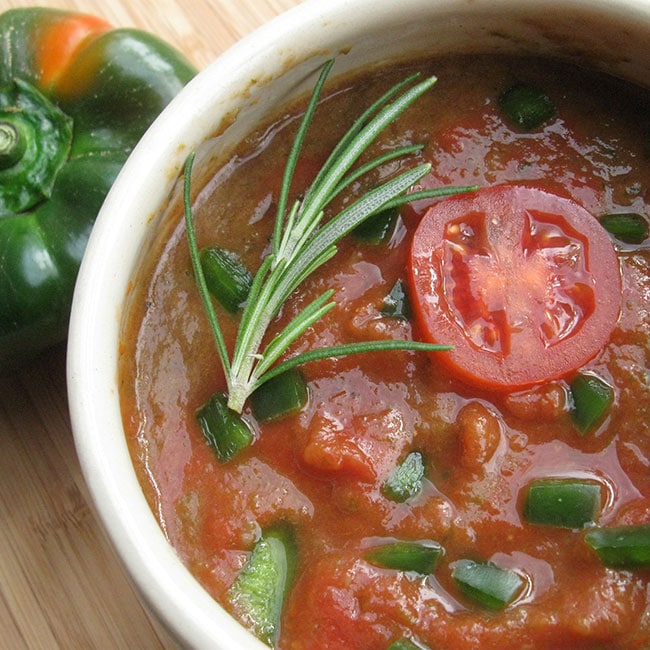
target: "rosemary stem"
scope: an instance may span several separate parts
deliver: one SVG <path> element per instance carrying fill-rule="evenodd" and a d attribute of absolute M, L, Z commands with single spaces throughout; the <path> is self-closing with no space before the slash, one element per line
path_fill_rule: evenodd
<path fill-rule="evenodd" d="M 204 308 L 217 349 L 219 358 L 227 381 L 228 392 L 230 389 L 231 365 L 224 337 L 213 305 L 210 297 L 200 260 L 191 202 L 191 173 L 196 154 L 192 152 L 188 157 L 185 165 L 184 200 L 184 213 L 192 267 Z"/>
<path fill-rule="evenodd" d="M 185 217 L 193 270 L 227 382 L 227 407 L 240 414 L 248 398 L 257 388 L 276 375 L 300 364 L 319 359 L 382 350 L 414 350 L 430 352 L 447 348 L 415 341 L 387 340 L 372 341 L 312 350 L 282 361 L 282 357 L 297 338 L 335 306 L 332 290 L 326 291 L 303 309 L 265 344 L 267 333 L 289 297 L 312 273 L 336 255 L 338 242 L 371 215 L 390 205 L 399 205 L 411 199 L 407 193 L 430 169 L 430 165 L 422 164 L 401 172 L 369 191 L 323 223 L 326 208 L 339 193 L 360 177 L 390 161 L 417 153 L 421 145 L 407 145 L 379 155 L 355 167 L 360 157 L 383 130 L 436 82 L 435 76 L 416 83 L 416 74 L 395 85 L 360 115 L 335 147 L 304 196 L 289 209 L 289 194 L 296 166 L 333 60 L 328 60 L 323 67 L 303 115 L 285 167 L 271 241 L 271 252 L 262 262 L 254 277 L 241 317 L 231 359 L 228 352 L 201 266 L 191 206 L 190 177 L 194 154 L 188 158 L 185 171 Z M 463 191 L 468 188 L 441 189 L 417 193 L 413 197 L 421 198 Z"/>

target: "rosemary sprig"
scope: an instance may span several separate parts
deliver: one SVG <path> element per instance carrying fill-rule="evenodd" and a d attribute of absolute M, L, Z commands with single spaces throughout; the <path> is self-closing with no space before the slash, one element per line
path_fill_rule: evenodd
<path fill-rule="evenodd" d="M 292 343 L 311 326 L 335 306 L 332 290 L 326 291 L 306 307 L 263 348 L 263 340 L 269 327 L 287 299 L 306 278 L 336 254 L 338 241 L 375 212 L 419 198 L 443 196 L 474 188 L 449 187 L 406 195 L 407 190 L 430 171 L 430 165 L 422 164 L 399 174 L 369 191 L 323 224 L 324 211 L 328 204 L 354 180 L 389 160 L 408 155 L 420 150 L 420 145 L 401 147 L 379 156 L 353 170 L 355 163 L 377 136 L 418 98 L 436 83 L 435 77 L 416 82 L 416 75 L 409 77 L 389 90 L 357 119 L 332 152 L 305 195 L 288 209 L 289 189 L 302 147 L 333 61 L 328 61 L 324 66 L 309 101 L 290 152 L 284 173 L 270 252 L 255 275 L 241 318 L 231 360 L 202 271 L 196 239 L 191 204 L 190 180 L 194 154 L 189 155 L 185 169 L 184 202 L 186 225 L 193 268 L 227 383 L 227 406 L 240 414 L 247 399 L 263 383 L 290 368 L 318 359 L 372 351 L 405 350 L 437 351 L 448 347 L 414 341 L 396 340 L 379 340 L 315 349 L 277 363 Z"/>

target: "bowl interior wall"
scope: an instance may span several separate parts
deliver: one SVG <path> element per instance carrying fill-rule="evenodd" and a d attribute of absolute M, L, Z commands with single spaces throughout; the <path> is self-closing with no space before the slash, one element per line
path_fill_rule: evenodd
<path fill-rule="evenodd" d="M 316 70 L 329 57 L 338 59 L 331 77 L 342 76 L 365 68 L 426 56 L 471 53 L 499 53 L 554 57 L 596 68 L 632 82 L 650 86 L 650 58 L 647 54 L 648 33 L 650 29 L 650 10 L 640 8 L 638 16 L 619 6 L 618 2 L 607 0 L 601 11 L 594 10 L 594 4 L 577 1 L 534 3 L 523 5 L 507 1 L 499 2 L 418 2 L 405 9 L 398 2 L 385 7 L 360 21 L 344 13 L 331 18 L 322 30 L 319 25 L 305 42 L 313 44 L 301 50 L 289 49 L 280 51 L 275 69 L 264 68 L 247 87 L 238 87 L 224 98 L 216 113 L 222 116 L 202 147 L 200 154 L 207 159 L 224 160 L 236 145 L 269 115 L 273 114 L 286 103 L 309 93 L 314 84 Z"/>

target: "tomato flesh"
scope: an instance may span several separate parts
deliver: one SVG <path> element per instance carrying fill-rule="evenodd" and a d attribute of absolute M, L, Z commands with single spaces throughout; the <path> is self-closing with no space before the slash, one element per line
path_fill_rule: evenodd
<path fill-rule="evenodd" d="M 565 376 L 593 358 L 607 342 L 619 316 L 621 300 L 621 283 L 619 265 L 611 240 L 594 217 L 574 201 L 534 188 L 519 186 L 497 186 L 449 198 L 431 207 L 423 217 L 415 233 L 410 253 L 409 271 L 413 306 L 423 337 L 433 342 L 454 345 L 453 351 L 440 355 L 461 378 L 492 387 L 521 388 Z"/>

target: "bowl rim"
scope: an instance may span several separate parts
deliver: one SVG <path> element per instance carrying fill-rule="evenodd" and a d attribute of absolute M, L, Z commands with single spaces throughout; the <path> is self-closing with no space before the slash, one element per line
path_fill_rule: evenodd
<path fill-rule="evenodd" d="M 253 71 L 276 77 L 293 57 L 303 61 L 310 55 L 324 62 L 328 55 L 324 49 L 311 44 L 293 50 L 288 44 L 305 41 L 306 25 L 324 36 L 333 33 L 334 24 L 352 20 L 351 0 L 306 0 L 263 25 L 230 47 L 195 77 L 158 117 L 131 154 L 107 197 L 95 223 L 83 259 L 75 291 L 68 340 L 67 377 L 69 408 L 76 450 L 95 510 L 119 557 L 146 604 L 184 647 L 266 649 L 207 594 L 178 558 L 150 510 L 131 464 L 120 418 L 116 370 L 119 338 L 120 309 L 139 247 L 160 202 L 156 197 L 166 196 L 179 173 L 187 153 L 199 145 L 216 126 L 213 108 L 224 93 L 243 92 L 242 79 L 248 83 Z M 646 32 L 650 34 L 650 0 L 545 0 L 545 6 L 564 9 L 568 6 L 619 16 L 633 8 L 638 13 L 629 20 L 643 19 Z M 481 8 L 497 13 L 525 5 L 526 0 L 407 0 L 411 8 L 435 5 L 435 11 L 443 12 Z M 359 0 L 353 8 L 363 16 L 364 8 L 394 10 L 394 0 Z M 181 123 L 175 116 L 179 113 L 193 117 Z"/>

